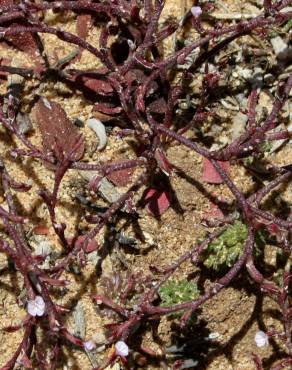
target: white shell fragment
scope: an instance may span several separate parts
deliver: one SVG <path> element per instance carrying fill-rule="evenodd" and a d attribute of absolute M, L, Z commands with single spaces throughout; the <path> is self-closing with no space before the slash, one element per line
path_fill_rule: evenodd
<path fill-rule="evenodd" d="M 279 54 L 283 53 L 287 48 L 288 47 L 286 42 L 279 36 L 273 37 L 270 41 L 274 50 L 274 53 L 277 55 L 275 56 L 279 56 Z"/>
<path fill-rule="evenodd" d="M 292 56 L 292 50 L 291 46 L 287 44 L 288 43 L 279 36 L 276 37 L 271 39 L 270 41 L 274 50 L 274 52 L 279 60 L 291 60 Z"/>
<path fill-rule="evenodd" d="M 270 344 L 269 343 L 268 337 L 265 332 L 261 331 L 257 331 L 259 332 L 256 332 L 254 339 L 257 347 L 261 348 L 266 347 Z"/>
<path fill-rule="evenodd" d="M 98 144 L 97 150 L 101 151 L 102 150 L 106 147 L 107 143 L 107 137 L 105 127 L 103 123 L 98 119 L 94 118 L 91 118 L 87 120 L 87 126 L 95 132 L 97 136 L 99 141 L 99 146 Z"/>
<path fill-rule="evenodd" d="M 34 300 L 29 300 L 27 306 L 27 310 L 30 315 L 35 317 L 36 316 L 43 316 L 45 311 L 45 303 L 42 297 L 40 296 L 36 296 Z"/>
<path fill-rule="evenodd" d="M 124 341 L 118 341 L 115 345 L 116 354 L 120 356 L 127 357 L 129 353 L 129 349 L 127 345 Z"/>

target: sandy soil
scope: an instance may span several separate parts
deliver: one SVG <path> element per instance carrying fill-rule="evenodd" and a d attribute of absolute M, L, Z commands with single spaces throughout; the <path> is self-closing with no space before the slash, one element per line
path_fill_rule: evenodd
<path fill-rule="evenodd" d="M 155 337 L 149 328 L 143 336 L 143 343 L 159 354 L 165 346 L 170 347 L 179 338 L 187 342 L 193 340 L 192 357 L 200 362 L 193 369 L 220 370 L 249 370 L 255 368 L 251 356 L 254 352 L 266 359 L 267 367 L 279 358 L 281 350 L 278 343 L 273 342 L 268 348 L 260 349 L 254 345 L 255 331 L 271 326 L 280 327 L 277 319 L 268 314 L 278 308 L 268 299 L 262 299 L 252 284 L 240 276 L 233 284 L 204 305 L 198 313 L 195 332 L 179 333 L 169 317 L 162 318 Z M 201 220 L 211 206 L 207 194 L 225 197 L 227 201 L 232 202 L 232 195 L 224 185 L 206 185 L 202 180 L 202 159 L 188 149 L 173 143 L 167 151 L 167 156 L 172 163 L 186 172 L 190 176 L 187 180 L 175 172 L 170 179 L 170 185 L 177 197 L 172 203 L 170 209 L 157 220 L 150 215 L 145 208 L 139 209 L 138 225 L 144 238 L 138 245 L 138 251 L 120 247 L 102 261 L 102 275 L 109 275 L 118 270 L 123 270 L 126 263 L 133 272 L 146 272 L 149 265 L 166 266 L 192 247 L 195 241 L 206 232 Z M 53 251 L 60 252 L 60 246 L 49 223 L 47 210 L 37 192 L 45 186 L 51 190 L 53 183 L 53 173 L 39 162 L 32 159 L 12 160 L 7 149 L 20 144 L 14 139 L 10 139 L 2 128 L 0 134 L 0 150 L 5 156 L 10 173 L 19 181 L 32 183 L 30 192 L 14 194 L 21 213 L 30 217 L 30 221 L 25 227 L 32 249 L 45 240 Z M 77 303 L 83 306 L 86 324 L 86 340 L 98 334 L 103 333 L 103 325 L 112 321 L 108 317 L 101 315 L 92 302 L 91 295 L 102 291 L 99 277 L 95 271 L 98 258 L 93 252 L 88 258 L 87 268 L 76 274 L 67 271 L 64 277 L 71 284 L 55 295 L 56 302 L 72 310 Z M 86 182 L 76 171 L 69 171 L 65 177 L 60 190 L 60 201 L 58 205 L 57 218 L 59 222 L 65 221 L 68 226 L 65 235 L 70 236 L 78 230 L 86 230 L 88 226 L 84 219 L 84 207 L 76 205 L 75 194 L 87 195 L 85 190 Z M 17 304 L 14 299 L 22 293 L 22 282 L 18 272 L 9 270 L 6 256 L 0 253 L 0 329 L 10 325 L 17 325 L 26 315 L 25 307 Z M 84 98 L 82 94 L 71 94 L 63 83 L 48 82 L 39 87 L 39 94 L 62 104 L 70 118 L 85 121 L 91 116 L 92 103 Z M 136 157 L 127 139 L 117 139 L 113 129 L 106 149 L 100 153 L 94 151 L 97 140 L 92 131 L 85 126 L 80 130 L 86 139 L 86 152 L 83 160 L 102 162 Z M 59 369 L 79 369 L 86 370 L 92 368 L 89 358 L 84 352 L 66 346 Z M 22 337 L 23 331 L 8 333 L 0 330 L 0 367 L 10 358 Z M 75 48 L 49 35 L 41 35 L 51 60 L 68 55 Z M 231 163 L 231 176 L 237 186 L 247 194 L 254 188 L 255 182 L 242 167 Z M 188 8 L 192 2 L 186 1 L 182 4 L 178 1 L 167 0 L 163 16 L 181 17 L 184 13 L 182 7 Z M 70 67 L 83 69 L 100 67 L 94 57 L 84 51 L 81 58 Z M 253 2 L 226 1 L 221 1 L 233 12 L 254 11 Z M 0 55 L 21 60 L 22 65 L 30 65 L 30 61 L 26 54 L 0 46 Z M 155 360 L 139 367 L 147 369 L 171 369 L 173 360 L 170 355 L 158 365 Z M 190 264 L 185 264 L 174 277 L 194 276 L 194 281 L 198 280 L 197 270 Z M 274 154 L 274 162 L 280 164 L 288 163 L 292 153 L 288 148 Z M 33 235 L 32 229 L 41 223 L 49 228 L 49 235 Z M 275 250 L 266 245 L 265 250 L 266 259 L 272 266 L 275 261 Z M 45 20 L 54 26 L 64 20 L 49 11 Z M 213 279 L 207 271 L 198 282 L 203 290 Z M 35 129 L 30 135 L 30 139 L 34 144 L 41 145 L 39 132 Z M 67 31 L 75 32 L 75 16 L 64 25 Z M 104 229 L 96 239 L 102 246 L 106 241 L 107 235 Z M 36 80 L 25 86 L 28 101 Z M 111 349 L 107 349 L 96 354 L 98 361 L 106 357 Z M 76 329 L 72 313 L 67 322 L 72 332 Z M 95 41 L 98 31 L 92 29 L 87 41 Z M 135 235 L 135 228 L 125 227 L 125 233 L 129 236 Z M 283 196 L 291 200 L 291 187 L 286 189 Z M 6 84 L 1 84 L 0 94 L 6 93 Z M 4 204 L 4 195 L 1 190 L 0 202 Z M 98 205 L 105 204 L 99 198 Z M 137 170 L 132 180 L 139 175 Z M 127 188 L 118 188 L 121 193 Z M 120 363 L 115 368 L 124 368 Z M 170 46 L 165 44 L 166 53 Z M 0 224 L 0 231 L 3 235 L 3 228 Z M 141 191 L 136 198 L 141 196 Z"/>

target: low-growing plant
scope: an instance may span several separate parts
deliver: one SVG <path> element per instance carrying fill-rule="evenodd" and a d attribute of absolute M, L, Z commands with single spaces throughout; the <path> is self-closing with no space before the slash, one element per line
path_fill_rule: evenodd
<path fill-rule="evenodd" d="M 232 225 L 228 226 L 226 230 L 222 232 L 220 236 L 211 242 L 208 246 L 205 253 L 206 257 L 204 261 L 204 265 L 217 271 L 222 268 L 231 267 L 243 252 L 244 246 L 248 233 L 246 225 L 237 219 Z"/>
<path fill-rule="evenodd" d="M 182 280 L 178 281 L 174 280 L 170 280 L 163 285 L 159 290 L 159 295 L 161 299 L 161 307 L 167 306 L 171 306 L 189 301 L 194 300 L 198 297 L 200 293 L 195 283 L 187 280 Z"/>
<path fill-rule="evenodd" d="M 107 326 L 110 333 L 106 346 L 116 344 L 110 356 L 93 368 L 101 370 L 119 359 L 124 363 L 131 354 L 128 345 L 145 323 L 153 323 L 165 315 L 181 313 L 180 325 L 184 326 L 199 307 L 216 296 L 241 274 L 250 278 L 260 293 L 273 299 L 279 307 L 283 328 L 281 332 L 271 329 L 257 335 L 256 342 L 261 346 L 268 344 L 268 336 L 283 341 L 286 353 L 270 369 L 277 370 L 292 365 L 291 246 L 291 205 L 288 212 L 276 212 L 262 203 L 276 187 L 291 183 L 292 163 L 284 164 L 273 160 L 270 150 L 259 156 L 274 141 L 291 139 L 291 134 L 284 124 L 283 114 L 291 97 L 292 75 L 289 68 L 291 50 L 288 44 L 281 52 L 275 51 L 275 63 L 270 69 L 267 63 L 263 76 L 259 78 L 256 68 L 275 34 L 284 35 L 283 29 L 290 27 L 292 0 L 264 1 L 259 13 L 242 17 L 224 18 L 220 21 L 212 15 L 216 1 L 196 1 L 179 22 L 163 18 L 164 0 L 47 1 L 0 0 L 0 48 L 10 52 L 0 56 L 0 84 L 6 84 L 6 90 L 0 97 L 0 122 L 6 147 L 0 154 L 1 191 L 4 203 L 0 205 L 1 231 L 0 250 L 9 257 L 22 280 L 24 294 L 15 304 L 26 305 L 27 314 L 19 325 L 6 327 L 6 331 L 23 330 L 22 338 L 10 359 L 1 369 L 8 370 L 20 365 L 27 368 L 56 369 L 61 359 L 62 347 L 69 343 L 89 353 L 95 345 L 71 333 L 65 324 L 69 308 L 58 305 L 53 293 L 69 284 L 63 277 L 71 265 L 79 265 L 79 272 L 86 268 L 87 254 L 97 250 L 102 261 L 113 250 L 119 249 L 119 242 L 114 238 L 110 246 L 97 243 L 98 235 L 123 218 L 135 225 L 142 203 L 139 194 L 146 190 L 149 214 L 163 222 L 163 214 L 173 202 L 180 203 L 174 191 L 170 197 L 170 178 L 176 174 L 200 189 L 203 195 L 214 200 L 213 194 L 192 177 L 191 167 L 185 171 L 172 164 L 167 153 L 172 144 L 184 147 L 205 161 L 207 170 L 214 172 L 204 180 L 213 184 L 223 184 L 234 198 L 234 204 L 216 222 L 214 230 L 207 229 L 207 236 L 167 266 L 149 266 L 153 274 L 152 279 L 132 302 L 127 299 L 134 290 L 130 275 L 118 299 L 110 299 L 105 292 L 92 297 L 95 303 L 116 313 L 114 322 Z M 66 94 L 81 96 L 92 105 L 92 115 L 97 119 L 93 127 L 103 149 L 106 144 L 106 130 L 102 122 L 114 127 L 113 134 L 120 138 L 127 137 L 136 156 L 111 162 L 101 161 L 90 162 L 84 156 L 87 150 L 84 132 L 66 115 L 65 106 L 41 95 L 52 96 L 50 89 L 56 91 L 61 81 L 66 87 Z M 82 194 L 75 197 L 90 211 L 82 209 L 85 226 L 82 232 L 77 228 L 75 236 L 68 235 L 69 223 L 59 221 L 60 189 L 69 170 L 79 174 L 88 182 L 86 193 L 93 201 L 99 195 L 104 201 L 103 206 L 94 205 Z M 46 256 L 33 254 L 26 226 L 34 227 L 35 215 L 24 213 L 25 207 L 17 203 L 15 195 L 25 191 L 48 211 L 39 224 L 49 225 L 61 251 L 48 267 L 43 265 Z M 276 239 L 275 244 L 283 251 L 285 262 L 280 286 L 269 279 L 264 260 L 257 261 L 254 254 L 256 234 L 261 229 Z M 226 271 L 204 289 L 198 291 L 195 284 L 183 280 L 175 282 L 172 277 L 188 261 L 198 268 L 203 257 L 206 265 L 216 270 L 223 265 Z M 224 142 L 217 141 L 217 132 L 226 129 L 226 112 L 241 110 L 246 119 L 238 134 Z M 250 195 L 243 192 L 228 170 L 229 162 L 245 168 L 248 175 L 259 179 Z M 45 33 L 77 48 L 68 56 L 57 61 L 57 55 L 47 55 Z M 32 167 L 28 174 L 31 184 L 18 181 L 11 172 L 11 160 L 17 167 L 27 157 Z M 51 171 L 54 179 L 52 188 L 35 181 L 34 167 L 37 163 Z M 246 43 L 226 52 L 226 48 L 248 36 L 260 38 L 265 49 L 251 47 Z M 82 69 L 80 59 L 85 51 L 95 59 L 97 68 Z M 29 55 L 30 65 L 8 58 L 13 49 Z M 260 96 L 263 90 L 272 98 L 271 108 L 261 114 Z M 34 118 L 38 142 L 29 136 L 29 118 Z M 65 23 L 59 27 L 49 21 L 52 14 L 59 14 Z M 75 16 L 76 32 L 68 32 L 68 18 Z M 260 356 L 253 354 L 255 365 L 258 370 L 264 369 Z M 127 185 L 125 192 L 117 192 L 113 184 Z M 88 41 L 89 28 L 94 28 L 94 41 Z M 246 100 L 245 108 L 235 105 L 241 99 Z M 165 41 L 171 41 L 168 54 L 165 54 Z M 261 161 L 262 173 L 253 163 Z M 126 270 L 130 262 L 121 258 Z M 188 38 L 184 28 L 193 30 Z M 44 227 L 37 231 L 45 234 L 48 230 Z M 137 168 L 133 181 L 128 180 Z M 236 221 L 234 210 L 242 221 Z M 32 183 L 39 188 L 36 195 Z M 144 348 L 149 356 L 154 354 Z"/>

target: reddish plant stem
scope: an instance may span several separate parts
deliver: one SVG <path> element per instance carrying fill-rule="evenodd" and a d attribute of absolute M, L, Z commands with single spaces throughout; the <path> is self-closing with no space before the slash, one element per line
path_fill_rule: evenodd
<path fill-rule="evenodd" d="M 18 347 L 13 356 L 1 369 L 2 370 L 12 370 L 14 367 L 19 356 L 22 351 L 25 353 L 26 353 L 26 348 L 28 347 L 28 343 L 30 340 L 30 336 L 31 336 L 34 323 L 32 322 L 28 322 L 26 325 L 24 335 L 22 340 Z"/>
<path fill-rule="evenodd" d="M 291 355 L 291 326 L 291 308 L 288 301 L 288 293 L 291 272 L 285 271 L 283 278 L 285 286 L 281 291 L 277 286 L 263 277 L 254 264 L 252 254 L 257 219 L 267 220 L 280 226 L 288 233 L 292 226 L 291 217 L 284 220 L 258 208 L 264 196 L 277 186 L 290 179 L 291 172 L 275 171 L 276 178 L 248 199 L 240 191 L 231 178 L 216 160 L 238 159 L 257 152 L 261 144 L 266 140 L 285 138 L 287 134 L 270 132 L 280 124 L 278 116 L 289 95 L 292 85 L 292 75 L 278 91 L 270 114 L 263 123 L 256 123 L 256 107 L 259 93 L 255 90 L 250 93 L 247 131 L 225 149 L 212 152 L 169 129 L 174 120 L 174 114 L 179 94 L 173 89 L 167 72 L 177 64 L 183 64 L 192 51 L 197 48 L 213 44 L 194 63 L 198 67 L 232 41 L 243 35 L 250 35 L 254 29 L 267 29 L 291 18 L 291 13 L 278 13 L 286 6 L 292 4 L 291 0 L 276 2 L 264 1 L 265 13 L 249 21 L 243 21 L 229 27 L 199 30 L 204 33 L 202 37 L 163 60 L 158 49 L 158 43 L 173 32 L 177 26 L 167 26 L 158 31 L 160 15 L 164 5 L 164 1 L 145 1 L 144 6 L 145 13 L 139 12 L 138 5 L 121 0 L 107 4 L 84 1 L 42 2 L 37 4 L 27 1 L 18 5 L 4 6 L 4 15 L 0 15 L 0 22 L 13 22 L 27 14 L 27 26 L 13 25 L 0 28 L 4 36 L 17 35 L 23 32 L 53 34 L 62 40 L 76 45 L 87 50 L 101 60 L 109 68 L 103 77 L 113 87 L 115 100 L 119 96 L 119 104 L 114 114 L 122 113 L 127 119 L 127 123 L 133 126 L 132 133 L 139 145 L 143 146 L 143 157 L 126 161 L 104 165 L 75 162 L 70 155 L 56 163 L 55 159 L 37 148 L 18 130 L 15 119 L 18 103 L 14 97 L 9 98 L 7 114 L 0 112 L 0 120 L 8 131 L 16 135 L 29 151 L 17 148 L 12 153 L 40 159 L 54 165 L 55 179 L 53 193 L 45 192 L 43 197 L 48 206 L 55 232 L 65 244 L 64 230 L 55 221 L 55 209 L 57 205 L 59 189 L 64 176 L 70 168 L 82 170 L 97 170 L 104 176 L 118 170 L 146 166 L 146 171 L 132 187 L 113 205 L 97 219 L 97 224 L 86 236 L 84 242 L 70 250 L 59 264 L 45 271 L 39 268 L 30 251 L 21 225 L 13 224 L 19 221 L 10 189 L 15 187 L 27 191 L 26 187 L 10 181 L 7 171 L 1 171 L 9 213 L 0 206 L 0 214 L 8 235 L 15 245 L 13 249 L 5 240 L 0 240 L 0 249 L 11 257 L 22 275 L 30 298 L 34 297 L 36 292 L 44 298 L 48 312 L 50 330 L 57 335 L 56 353 L 60 352 L 60 337 L 65 338 L 77 345 L 82 345 L 82 341 L 70 334 L 61 324 L 60 309 L 51 299 L 48 286 L 64 284 L 54 277 L 62 272 L 87 244 L 136 193 L 143 186 L 159 167 L 153 158 L 158 148 L 167 160 L 166 151 L 163 144 L 167 144 L 165 137 L 171 138 L 209 159 L 227 186 L 235 197 L 244 219 L 248 225 L 248 236 L 243 253 L 227 274 L 220 279 L 207 291 L 196 300 L 166 308 L 153 306 L 152 302 L 159 288 L 182 264 L 190 258 L 197 263 L 201 254 L 212 240 L 220 234 L 222 230 L 215 231 L 206 240 L 183 255 L 167 269 L 158 284 L 143 295 L 138 305 L 131 310 L 126 308 L 124 302 L 120 306 L 106 297 L 98 296 L 103 303 L 120 314 L 126 322 L 115 325 L 112 341 L 119 337 L 125 340 L 132 334 L 133 329 L 145 319 L 151 319 L 182 310 L 186 311 L 181 321 L 186 322 L 192 311 L 217 294 L 235 278 L 245 265 L 250 275 L 259 286 L 264 293 L 275 296 L 282 311 L 287 346 Z M 121 66 L 117 65 L 110 51 L 109 24 L 101 30 L 99 50 L 79 37 L 65 31 L 45 25 L 29 15 L 48 9 L 59 11 L 90 11 L 106 14 L 113 23 L 123 22 L 125 29 L 135 19 L 134 32 L 129 32 L 133 37 L 128 58 Z M 156 79 L 171 89 L 169 93 L 162 92 L 166 105 L 163 123 L 159 125 L 147 106 L 146 97 L 152 99 L 151 85 Z M 205 83 L 197 110 L 198 114 L 204 113 L 208 103 L 210 87 L 207 83 L 208 70 L 206 68 L 204 79 Z M 126 73 L 137 67 L 145 73 L 141 81 L 127 82 Z M 12 73 L 28 76 L 32 73 L 24 69 L 15 69 L 11 67 L 5 70 Z M 24 346 L 19 350 L 30 356 L 32 343 L 24 338 Z M 290 357 L 282 361 L 278 366 L 290 363 Z M 262 366 L 261 361 L 256 361 L 259 370 Z"/>
<path fill-rule="evenodd" d="M 292 174 L 291 170 L 287 172 L 278 176 L 264 187 L 257 192 L 251 195 L 248 199 L 249 203 L 253 203 L 254 202 L 258 207 L 261 202 L 263 198 L 271 192 L 274 188 L 290 179 L 292 175 Z"/>
<path fill-rule="evenodd" d="M 204 294 L 194 301 L 190 301 L 168 307 L 155 307 L 148 304 L 141 307 L 141 311 L 145 314 L 150 315 L 164 315 L 176 312 L 183 310 L 190 310 L 194 311 L 202 304 L 220 292 L 223 288 L 227 286 L 233 278 L 237 275 L 244 265 L 248 257 L 251 255 L 253 247 L 254 241 L 254 232 L 253 228 L 249 226 L 248 231 L 248 235 L 243 254 L 234 265 L 228 272 L 228 273 L 221 278 Z"/>
<path fill-rule="evenodd" d="M 191 258 L 193 264 L 197 264 L 200 256 L 210 243 L 215 239 L 223 232 L 226 227 L 221 228 L 223 229 L 217 230 L 212 233 L 200 244 L 194 247 L 189 251 L 183 255 L 173 264 L 165 269 L 164 270 L 165 274 L 161 280 L 151 289 L 149 291 L 146 295 L 142 297 L 141 302 L 145 303 L 146 302 L 151 302 L 161 286 L 165 283 L 182 264 L 186 261 Z"/>
<path fill-rule="evenodd" d="M 277 364 L 272 367 L 271 370 L 281 370 L 286 368 L 287 370 L 287 366 L 288 366 L 292 364 L 292 358 L 290 357 L 288 358 L 286 358 L 280 361 L 281 362 Z"/>
<path fill-rule="evenodd" d="M 69 43 L 74 44 L 82 48 L 87 50 L 94 55 L 99 59 L 106 64 L 103 55 L 100 51 L 84 40 L 73 34 L 62 30 L 47 26 L 43 25 L 40 23 L 33 26 L 11 26 L 8 28 L 4 27 L 0 27 L 0 34 L 3 34 L 5 36 L 9 36 L 18 35 L 25 32 L 32 33 L 45 33 L 52 34 L 56 36 L 60 39 Z"/>
<path fill-rule="evenodd" d="M 128 192 L 124 194 L 113 204 L 109 208 L 109 209 L 100 216 L 100 221 L 86 236 L 82 243 L 76 243 L 74 247 L 61 262 L 54 267 L 48 270 L 49 272 L 54 273 L 62 273 L 63 271 L 72 259 L 75 258 L 80 251 L 85 248 L 89 241 L 93 239 L 97 235 L 104 225 L 105 225 L 109 222 L 111 218 L 119 209 L 123 207 L 127 200 L 132 198 L 137 190 L 143 185 L 144 185 L 148 178 L 148 174 L 142 174 L 136 182 L 131 187 Z"/>

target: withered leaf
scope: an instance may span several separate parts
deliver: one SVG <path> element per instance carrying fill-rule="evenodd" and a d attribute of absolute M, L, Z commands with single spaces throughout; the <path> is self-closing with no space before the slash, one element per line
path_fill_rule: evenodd
<path fill-rule="evenodd" d="M 76 144 L 80 135 L 77 128 L 73 124 L 67 116 L 60 104 L 43 98 L 41 98 L 36 104 L 33 109 L 33 117 L 41 133 L 43 146 L 46 152 L 53 152 L 58 160 L 62 160 L 62 154 L 65 155 L 69 153 Z M 77 161 L 77 160 L 81 159 L 84 153 L 84 139 L 82 143 L 73 155 L 72 159 Z M 61 149 L 62 153 L 59 153 Z"/>

